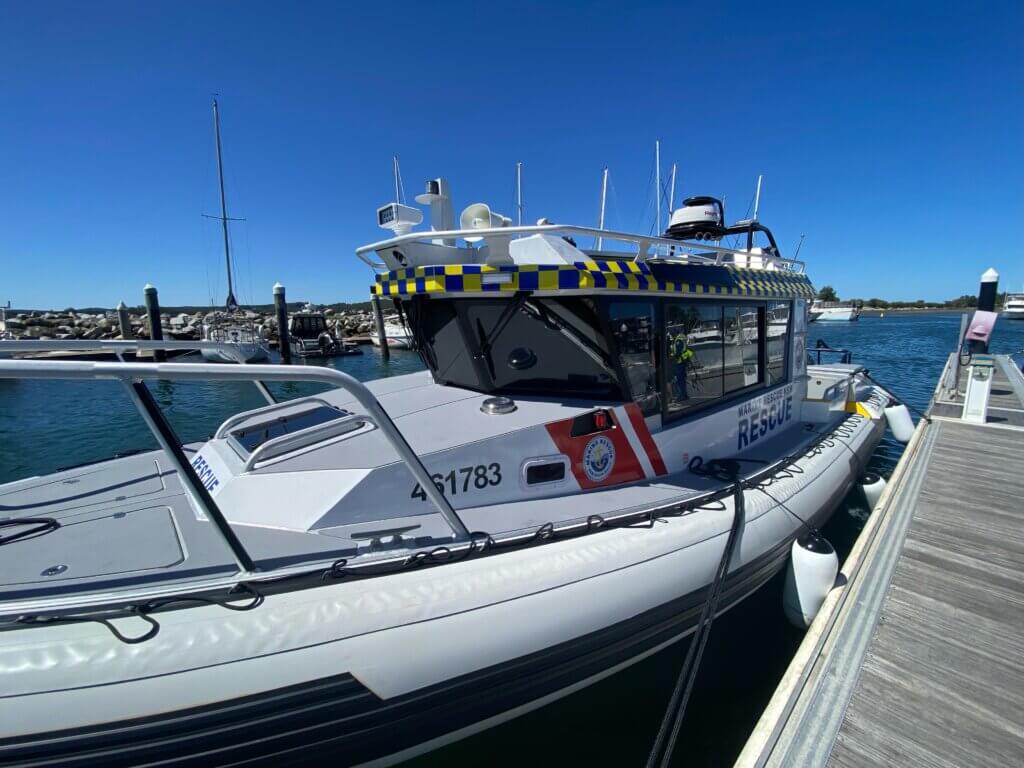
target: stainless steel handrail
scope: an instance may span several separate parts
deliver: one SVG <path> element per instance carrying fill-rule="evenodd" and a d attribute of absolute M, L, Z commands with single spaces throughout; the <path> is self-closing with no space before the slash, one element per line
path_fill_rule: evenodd
<path fill-rule="evenodd" d="M 19 339 L 12 341 L 0 341 L 0 351 L 17 352 L 41 352 L 70 351 L 87 352 L 91 351 L 118 354 L 126 352 L 151 351 L 182 351 L 197 350 L 220 351 L 242 362 L 242 355 L 235 344 L 223 342 L 191 341 L 113 340 L 53 340 Z"/>
<path fill-rule="evenodd" d="M 295 432 L 282 435 L 267 441 L 256 448 L 245 461 L 243 468 L 243 472 L 250 472 L 259 462 L 275 458 L 288 450 L 290 446 L 295 446 L 292 450 L 309 445 L 308 439 L 323 432 L 322 440 L 329 439 L 357 431 L 362 425 L 367 424 L 377 426 L 372 418 L 364 414 L 352 414 L 345 417 L 321 424 L 314 425 Z M 278 452 L 276 456 L 266 456 L 274 451 Z M 341 429 L 352 425 L 352 429 Z"/>
<path fill-rule="evenodd" d="M 434 483 L 422 462 L 369 389 L 350 375 L 330 368 L 277 366 L 264 364 L 237 366 L 197 363 L 115 363 L 83 361 L 0 360 L 0 379 L 117 380 L 129 383 L 144 380 L 221 381 L 301 381 L 324 384 L 345 390 L 359 403 L 392 446 L 458 538 L 468 538 L 468 530 L 447 499 Z M 163 445 L 162 437 L 154 430 L 157 439 Z"/>
<path fill-rule="evenodd" d="M 693 249 L 719 254 L 714 260 L 694 253 L 687 257 L 691 259 L 697 259 L 701 263 L 722 265 L 722 255 L 736 255 L 746 257 L 757 256 L 768 262 L 799 274 L 804 272 L 805 265 L 803 261 L 784 258 L 767 254 L 754 254 L 741 249 L 732 249 L 699 241 L 679 240 L 657 236 L 648 236 L 574 225 L 550 224 L 525 226 L 466 230 L 434 231 L 418 231 L 359 247 L 355 252 L 359 258 L 373 268 L 380 269 L 380 263 L 368 258 L 366 254 L 410 243 L 440 239 L 503 237 L 533 234 L 573 234 L 634 243 L 638 245 L 638 252 L 634 259 L 639 262 L 656 259 L 667 261 L 673 261 L 657 254 L 650 256 L 645 252 L 651 245 L 677 249 Z"/>
<path fill-rule="evenodd" d="M 126 352 L 153 351 L 219 351 L 242 365 L 246 364 L 245 358 L 237 344 L 224 342 L 194 341 L 111 340 L 47 340 L 19 339 L 12 341 L 0 341 L 0 352 L 24 353 L 29 352 L 107 352 L 117 355 L 118 359 L 123 361 L 122 354 Z M 277 401 L 261 381 L 253 380 L 254 385 L 269 405 L 274 406 Z"/>
<path fill-rule="evenodd" d="M 326 399 L 318 396 L 309 396 L 307 397 L 297 398 L 280 403 L 276 402 L 268 405 L 235 414 L 227 418 L 218 428 L 214 434 L 213 439 L 221 439 L 225 437 L 230 429 L 247 420 L 267 412 L 279 410 L 281 406 L 286 405 L 292 407 L 308 403 L 318 403 L 327 407 L 337 407 Z"/>

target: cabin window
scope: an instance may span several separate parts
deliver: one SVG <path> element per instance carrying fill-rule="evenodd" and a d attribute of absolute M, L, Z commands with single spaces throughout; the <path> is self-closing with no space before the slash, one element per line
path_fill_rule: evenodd
<path fill-rule="evenodd" d="M 613 300 L 608 307 L 608 321 L 620 367 L 633 399 L 645 415 L 660 412 L 660 397 L 657 379 L 657 343 L 655 305 L 650 301 Z"/>
<path fill-rule="evenodd" d="M 670 302 L 665 303 L 665 412 L 670 416 L 704 405 L 720 398 L 723 393 L 722 379 L 723 359 L 723 306 L 704 302 Z"/>
<path fill-rule="evenodd" d="M 766 309 L 766 357 L 767 379 L 769 386 L 787 381 L 787 355 L 789 335 L 789 325 L 791 310 L 791 302 L 768 302 Z"/>
<path fill-rule="evenodd" d="M 723 390 L 726 394 L 739 391 L 762 382 L 762 376 L 760 356 L 760 324 L 761 308 L 756 305 L 736 305 L 730 304 L 724 306 L 723 365 Z"/>

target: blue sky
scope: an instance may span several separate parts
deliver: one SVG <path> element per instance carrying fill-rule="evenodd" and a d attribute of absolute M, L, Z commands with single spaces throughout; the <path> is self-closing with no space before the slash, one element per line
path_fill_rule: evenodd
<path fill-rule="evenodd" d="M 788 255 L 806 233 L 802 256 L 816 285 L 832 284 L 844 296 L 937 300 L 975 291 L 981 271 L 994 265 L 1012 290 L 1024 283 L 1024 247 L 1015 228 L 1024 224 L 1024 63 L 1024 3 L 863 3 L 423 3 L 60 3 L 3 1 L 0 9 L 0 301 L 35 307 L 136 304 L 146 281 L 158 285 L 164 304 L 221 302 L 225 291 L 217 222 L 201 216 L 218 210 L 209 94 L 220 93 L 230 213 L 248 220 L 234 226 L 241 301 L 267 303 L 273 282 L 284 281 L 292 298 L 325 302 L 366 299 L 369 275 L 352 250 L 385 234 L 375 227 L 374 210 L 392 198 L 391 155 L 398 153 L 410 199 L 430 176 L 450 178 L 457 210 L 478 200 L 511 215 L 515 161 L 523 161 L 526 218 L 596 224 L 601 167 L 611 168 L 608 225 L 647 233 L 652 223 L 653 141 L 662 138 L 664 167 L 679 162 L 679 195 L 725 194 L 730 219 L 744 215 L 758 174 L 765 174 L 761 216 Z"/>

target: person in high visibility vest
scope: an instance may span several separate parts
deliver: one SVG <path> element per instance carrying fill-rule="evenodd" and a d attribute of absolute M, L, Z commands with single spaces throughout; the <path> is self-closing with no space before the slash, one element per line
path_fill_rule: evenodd
<path fill-rule="evenodd" d="M 694 355 L 693 351 L 689 348 L 687 336 L 682 330 L 673 336 L 670 332 L 668 336 L 669 342 L 669 357 L 676 363 L 675 378 L 679 401 L 688 399 L 687 379 L 688 370 Z"/>

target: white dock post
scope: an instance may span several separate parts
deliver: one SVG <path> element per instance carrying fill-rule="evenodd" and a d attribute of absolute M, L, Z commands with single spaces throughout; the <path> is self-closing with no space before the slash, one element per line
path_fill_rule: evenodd
<path fill-rule="evenodd" d="M 279 350 L 283 364 L 291 364 L 291 354 L 286 295 L 286 288 L 278 281 L 273 287 L 273 291 L 276 319 L 278 327 L 279 343 Z"/>

